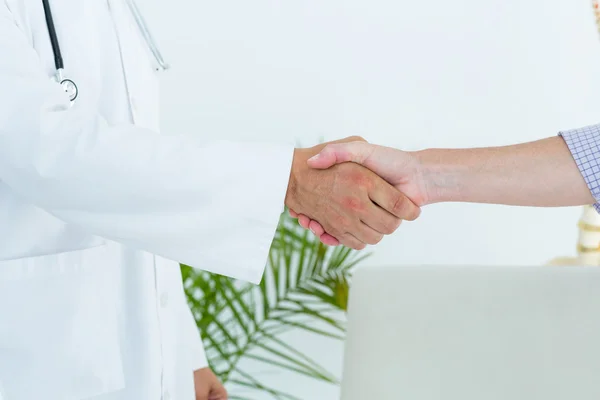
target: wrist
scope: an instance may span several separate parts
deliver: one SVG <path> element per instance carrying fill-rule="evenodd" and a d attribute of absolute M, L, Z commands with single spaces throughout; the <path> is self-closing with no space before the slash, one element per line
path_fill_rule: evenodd
<path fill-rule="evenodd" d="M 286 193 L 285 198 L 285 205 L 289 208 L 294 210 L 298 210 L 297 197 L 298 186 L 301 174 L 304 170 L 308 168 L 306 161 L 309 157 L 305 154 L 307 149 L 294 149 L 292 164 L 290 171 L 290 175 L 289 179 Z"/>
<path fill-rule="evenodd" d="M 427 149 L 410 153 L 417 161 L 418 165 L 418 170 L 425 194 L 425 203 L 430 204 L 444 202 L 452 202 L 463 201 L 464 187 L 464 182 L 468 168 L 461 164 L 460 150 L 440 149 Z"/>

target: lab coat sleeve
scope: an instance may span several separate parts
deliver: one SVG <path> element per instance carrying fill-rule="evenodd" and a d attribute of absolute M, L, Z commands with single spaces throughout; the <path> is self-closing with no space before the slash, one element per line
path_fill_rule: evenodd
<path fill-rule="evenodd" d="M 72 108 L 61 86 L 49 79 L 37 54 L 16 24 L 4 2 L 0 3 L 0 179 L 23 198 L 69 224 L 77 225 L 90 233 L 202 269 L 256 283 L 261 279 L 270 246 L 283 206 L 293 153 L 292 145 L 218 142 L 202 143 L 196 135 L 160 135 L 156 132 L 131 125 L 112 126 L 99 116 L 97 104 L 92 101 L 78 101 Z"/>
<path fill-rule="evenodd" d="M 191 357 L 192 369 L 195 371 L 209 366 L 205 351 L 203 344 L 202 338 L 192 313 L 189 307 L 185 301 L 182 301 L 182 313 L 184 334 L 186 339 L 184 344 L 185 350 Z"/>

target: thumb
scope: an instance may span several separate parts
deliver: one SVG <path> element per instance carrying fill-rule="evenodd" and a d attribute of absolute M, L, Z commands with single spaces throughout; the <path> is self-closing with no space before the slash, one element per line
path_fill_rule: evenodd
<path fill-rule="evenodd" d="M 318 154 L 308 159 L 308 165 L 313 168 L 320 169 L 325 169 L 337 164 L 345 162 L 353 162 L 361 164 L 366 160 L 370 152 L 369 149 L 370 144 L 363 142 L 350 142 L 348 143 L 329 144 Z"/>

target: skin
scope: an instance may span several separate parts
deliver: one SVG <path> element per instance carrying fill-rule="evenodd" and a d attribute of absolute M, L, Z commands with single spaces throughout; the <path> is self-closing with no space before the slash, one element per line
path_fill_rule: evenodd
<path fill-rule="evenodd" d="M 359 142 L 333 144 L 325 147 L 319 155 L 306 162 L 311 168 L 322 169 L 349 162 L 363 165 L 379 175 L 404 194 L 418 207 L 441 202 L 463 202 L 545 207 L 588 205 L 595 202 L 564 140 L 557 136 L 532 142 L 508 146 L 466 149 L 433 149 L 411 152 Z M 292 215 L 298 217 L 301 225 L 312 230 L 325 244 L 334 245 L 339 243 L 336 236 L 314 218 L 310 218 L 294 209 Z"/>
<path fill-rule="evenodd" d="M 319 170 L 309 166 L 306 161 L 325 148 L 327 143 L 312 148 L 295 150 L 285 204 L 291 209 L 311 219 L 319 221 L 322 228 L 336 237 L 339 243 L 358 250 L 362 249 L 368 244 L 377 244 L 384 235 L 393 233 L 403 220 L 415 220 L 420 213 L 420 209 L 404 194 L 369 169 L 354 163 L 346 163 Z M 341 142 L 356 142 L 358 138 L 352 137 Z"/>
<path fill-rule="evenodd" d="M 210 368 L 207 367 L 194 371 L 194 377 L 196 400 L 228 400 L 228 395 L 225 388 Z"/>

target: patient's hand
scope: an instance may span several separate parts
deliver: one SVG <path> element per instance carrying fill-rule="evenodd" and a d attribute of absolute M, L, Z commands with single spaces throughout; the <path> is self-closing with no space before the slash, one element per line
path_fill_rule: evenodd
<path fill-rule="evenodd" d="M 425 180 L 417 158 L 410 153 L 391 148 L 379 146 L 363 142 L 352 142 L 348 143 L 328 144 L 319 154 L 308 160 L 308 165 L 313 168 L 320 169 L 325 169 L 339 163 L 350 162 L 361 164 L 379 175 L 402 192 L 419 207 L 426 204 L 428 198 Z M 290 214 L 299 220 L 300 225 L 312 231 L 325 244 L 334 246 L 339 244 L 338 240 L 326 232 L 320 224 L 304 215 L 296 213 L 294 210 L 290 210 Z"/>

